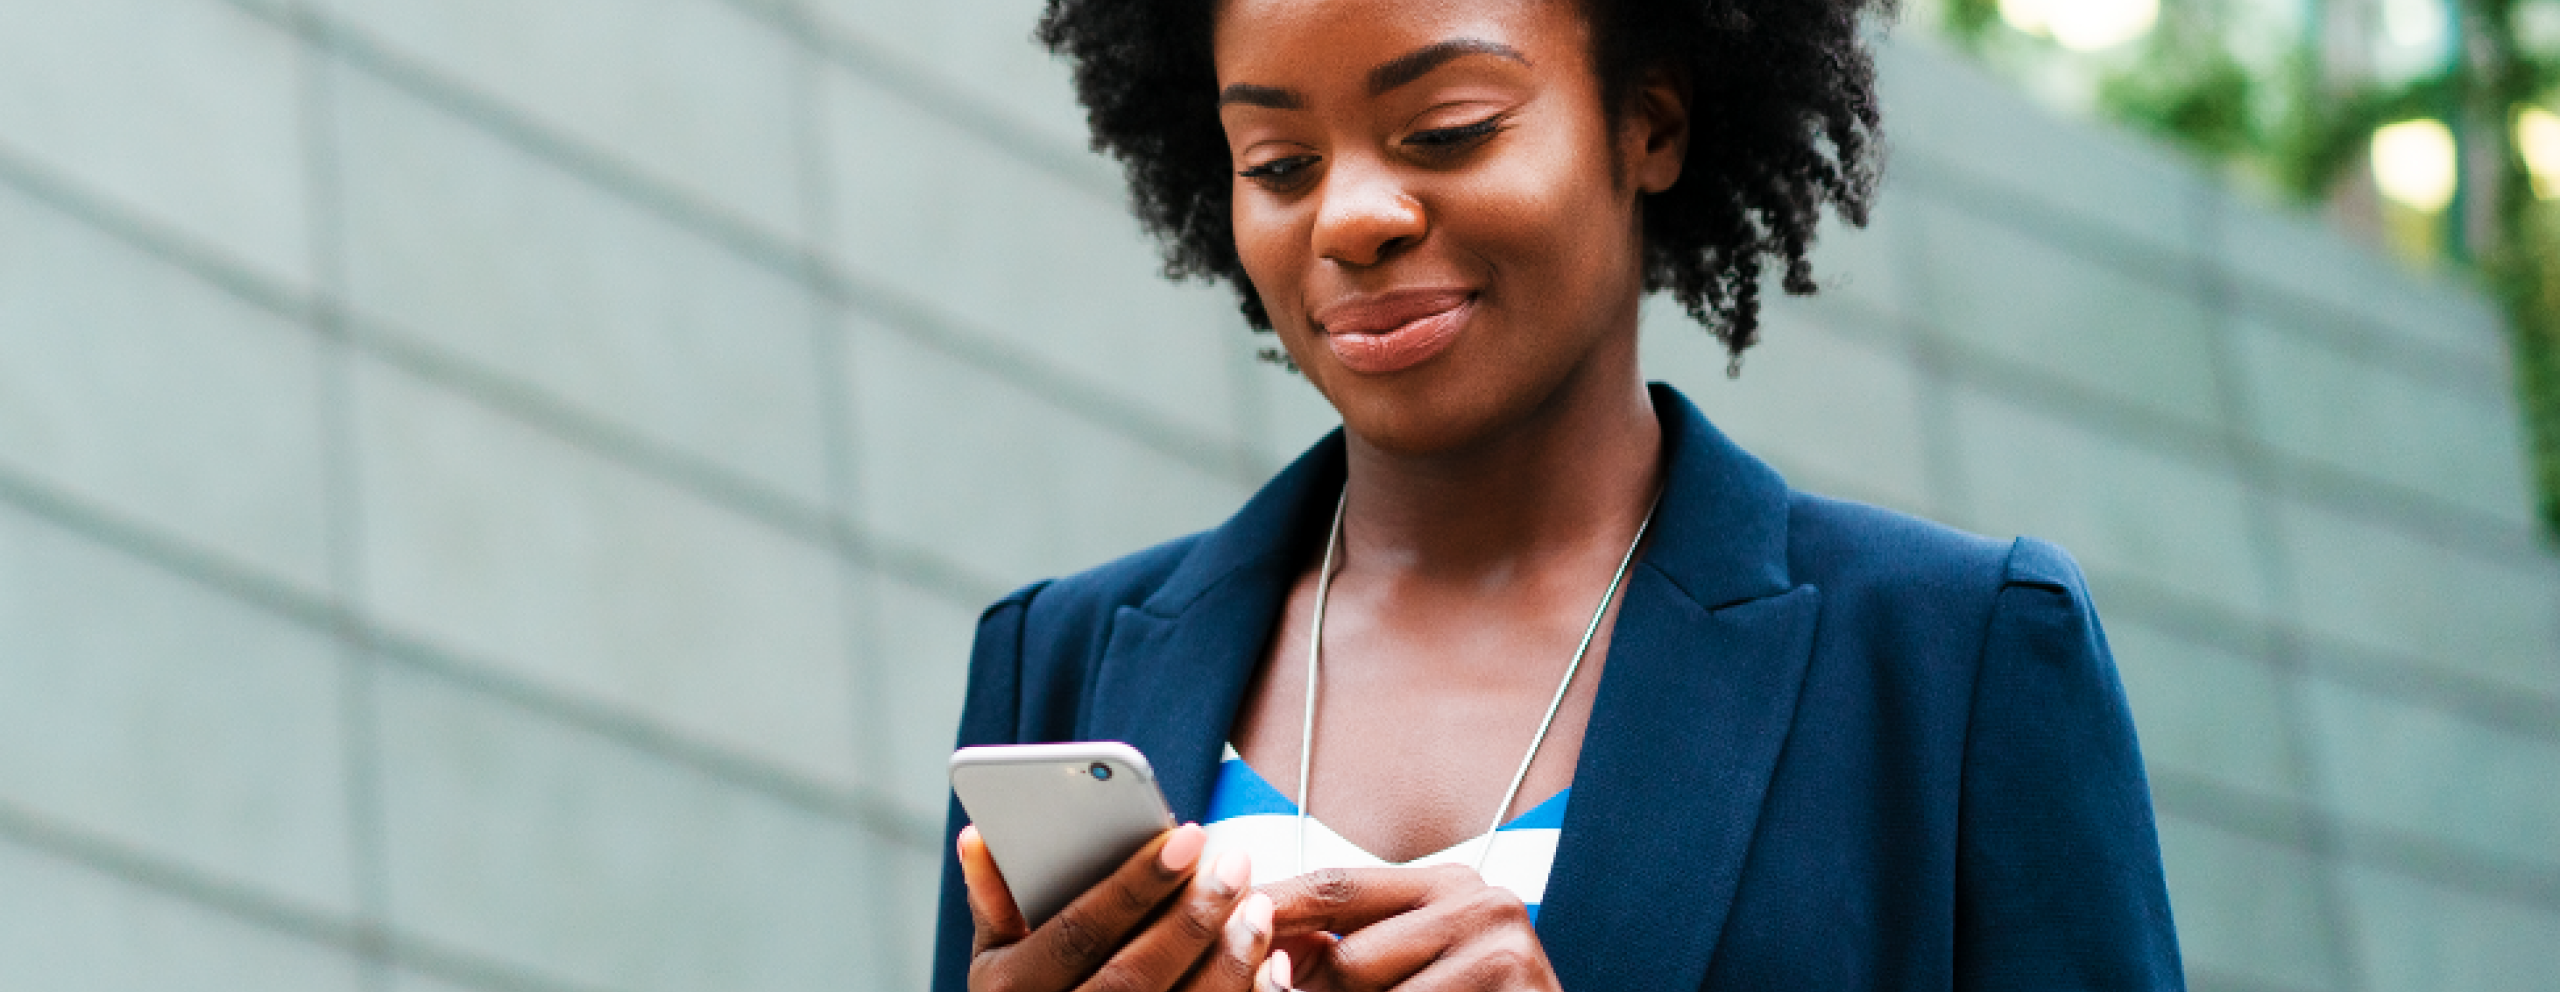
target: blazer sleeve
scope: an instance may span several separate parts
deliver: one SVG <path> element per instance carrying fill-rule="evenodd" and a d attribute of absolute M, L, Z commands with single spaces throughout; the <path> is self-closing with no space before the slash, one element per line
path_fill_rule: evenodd
<path fill-rule="evenodd" d="M 967 687 L 956 746 L 1017 743 L 1024 629 L 1030 602 L 1040 587 L 1033 585 L 990 606 L 980 618 L 971 655 Z M 934 947 L 932 988 L 937 992 L 965 991 L 974 928 L 957 859 L 956 837 L 968 820 L 955 795 L 949 801 L 942 847 L 942 870 L 937 932 Z"/>
<path fill-rule="evenodd" d="M 2023 538 L 2014 547 L 1984 635 L 1964 748 L 1958 831 L 1954 985 L 1961 990 L 2178 990 L 2183 980 L 2147 783 L 2125 694 L 2077 565 L 2059 547 Z"/>

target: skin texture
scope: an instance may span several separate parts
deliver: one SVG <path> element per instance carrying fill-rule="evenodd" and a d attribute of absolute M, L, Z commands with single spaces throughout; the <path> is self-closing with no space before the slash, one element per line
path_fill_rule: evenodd
<path fill-rule="evenodd" d="M 1393 862 L 1436 852 L 1483 832 L 1600 597 L 1658 490 L 1661 438 L 1636 358 L 1642 281 L 1641 196 L 1677 181 L 1688 136 L 1683 90 L 1673 78 L 1647 80 L 1613 121 L 1603 106 L 1582 11 L 1569 0 L 1228 0 L 1218 6 L 1214 50 L 1223 124 L 1234 166 L 1233 225 L 1242 262 L 1291 358 L 1343 416 L 1350 459 L 1345 534 L 1329 601 L 1311 809 L 1344 837 Z M 963 833 L 961 857 L 979 927 L 972 988 L 1021 990 L 1275 987 L 1291 980 L 1306 988 L 1554 988 L 1554 978 L 1519 900 L 1462 868 L 1391 868 L 1317 874 L 1270 887 L 1267 908 L 1163 861 L 1188 826 L 1160 841 L 1040 930 L 1026 934 L 975 834 Z M 1247 762 L 1273 783 L 1294 783 L 1317 560 L 1306 562 L 1233 735 Z M 1511 812 L 1527 809 L 1568 785 L 1607 653 L 1605 623 Z M 1435 310 L 1434 343 L 1382 365 L 1377 347 L 1337 346 L 1327 331 L 1401 323 Z"/>

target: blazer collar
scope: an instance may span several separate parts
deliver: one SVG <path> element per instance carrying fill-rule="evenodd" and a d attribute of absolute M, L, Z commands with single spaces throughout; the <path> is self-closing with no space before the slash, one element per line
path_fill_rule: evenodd
<path fill-rule="evenodd" d="M 1683 395 L 1667 384 L 1655 383 L 1649 388 L 1667 447 L 1664 488 L 1652 538 L 1640 559 L 1701 605 L 1713 609 L 1782 593 L 1791 587 L 1787 565 L 1787 530 L 1790 490 L 1777 472 L 1730 441 Z"/>
<path fill-rule="evenodd" d="M 1775 471 L 1728 440 L 1678 389 L 1656 382 L 1649 389 L 1667 448 L 1663 507 L 1679 511 L 1659 514 L 1643 560 L 1695 599 L 1713 608 L 1776 594 L 1787 590 L 1786 535 L 1788 487 Z M 1345 473 L 1342 432 L 1336 428 L 1283 470 L 1222 525 L 1206 533 L 1142 607 L 1161 617 L 1177 617 L 1240 570 L 1259 568 L 1287 571 L 1300 564 L 1293 553 L 1321 538 Z"/>
<path fill-rule="evenodd" d="M 1792 587 L 1786 561 L 1789 490 L 1776 472 L 1726 439 L 1675 389 L 1655 383 L 1651 395 L 1664 429 L 1667 472 L 1652 536 L 1624 594 L 1575 777 L 1562 840 L 1539 915 L 1542 940 L 1568 988 L 1696 988 L 1702 981 L 1734 892 L 1809 658 L 1818 593 Z M 1147 754 L 1177 816 L 1195 820 L 1206 812 L 1219 754 L 1303 558 L 1321 537 L 1343 478 L 1343 445 L 1337 430 L 1280 473 L 1224 525 L 1204 535 L 1153 595 L 1117 612 L 1081 727 L 1088 737 L 1129 741 Z"/>
<path fill-rule="evenodd" d="M 1776 472 L 1726 439 L 1677 391 L 1656 383 L 1652 397 L 1665 429 L 1668 468 L 1653 536 L 1625 592 L 1577 765 L 1560 844 L 1538 916 L 1541 939 L 1566 988 L 1699 988 L 1739 883 L 1782 742 L 1789 731 L 1812 648 L 1818 591 L 1794 587 L 1787 566 L 1790 491 Z"/>
<path fill-rule="evenodd" d="M 1082 738 L 1127 741 L 1146 755 L 1170 806 L 1180 820 L 1196 821 L 1206 813 L 1224 743 L 1307 550 L 1322 539 L 1345 474 L 1344 444 L 1337 428 L 1271 480 L 1224 524 L 1204 534 L 1143 604 L 1118 609 L 1079 724 Z"/>

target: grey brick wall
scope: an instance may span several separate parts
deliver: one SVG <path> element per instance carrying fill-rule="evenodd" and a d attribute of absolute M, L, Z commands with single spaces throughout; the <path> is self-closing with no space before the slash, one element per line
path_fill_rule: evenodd
<path fill-rule="evenodd" d="M 923 4 L 870 0 L 0 0 L 0 989 L 521 992 L 914 988 L 921 985 L 947 741 L 974 611 L 1007 588 L 1215 522 L 1331 420 L 1303 383 L 1265 365 L 1220 291 L 1160 282 L 1109 166 L 1087 154 L 1062 73 L 1024 40 L 1037 0 Z M 1768 341 L 1733 383 L 1707 337 L 1656 307 L 1647 361 L 1798 482 L 1995 533 L 2032 532 L 2069 545 L 2090 569 L 2141 720 L 2194 984 L 2229 990 L 2560 989 L 2560 567 L 2533 547 L 2495 314 L 2473 293 L 2401 273 L 2140 143 L 2049 118 L 1919 42 L 1886 50 L 1896 162 L 1878 223 L 1823 245 L 1831 292 L 1774 308 Z"/>

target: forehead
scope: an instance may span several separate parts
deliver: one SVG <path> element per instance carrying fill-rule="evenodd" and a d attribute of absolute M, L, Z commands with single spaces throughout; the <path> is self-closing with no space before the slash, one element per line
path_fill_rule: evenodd
<path fill-rule="evenodd" d="M 1429 45 L 1458 38 L 1493 42 L 1526 54 L 1532 63 L 1577 64 L 1588 49 L 1588 26 L 1580 3 L 1570 0 L 1220 0 L 1215 9 L 1213 47 L 1219 83 L 1264 81 L 1284 75 L 1296 80 L 1364 75 L 1382 60 Z"/>

